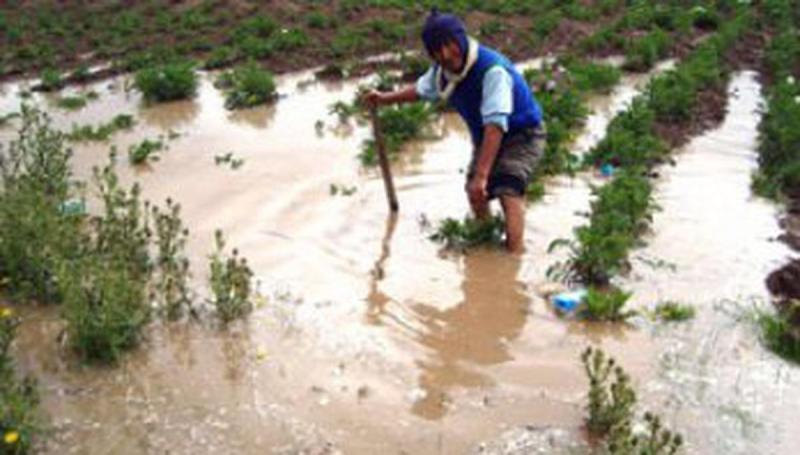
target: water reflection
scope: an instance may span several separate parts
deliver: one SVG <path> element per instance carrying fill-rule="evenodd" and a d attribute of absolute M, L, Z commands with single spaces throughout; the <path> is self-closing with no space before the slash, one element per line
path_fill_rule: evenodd
<path fill-rule="evenodd" d="M 464 300 L 452 308 L 441 310 L 433 306 L 421 304 L 413 308 L 424 328 L 420 333 L 418 342 L 431 351 L 427 359 L 417 360 L 417 366 L 422 370 L 419 380 L 419 387 L 425 392 L 423 398 L 413 403 L 411 411 L 421 417 L 433 420 L 442 418 L 447 412 L 450 390 L 456 387 L 475 387 L 489 385 L 492 381 L 478 368 L 513 360 L 507 348 L 509 343 L 520 335 L 526 321 L 525 312 L 528 300 L 517 278 L 521 263 L 520 259 L 497 252 L 477 252 L 464 257 L 462 287 Z"/>
<path fill-rule="evenodd" d="M 195 100 L 183 100 L 151 105 L 143 105 L 138 115 L 145 124 L 165 130 L 174 130 L 192 123 L 197 117 L 201 110 L 200 103 Z"/>
<path fill-rule="evenodd" d="M 242 125 L 250 126 L 256 129 L 266 129 L 274 118 L 277 109 L 275 104 L 268 104 L 268 105 L 247 109 L 235 110 L 229 113 L 227 117 L 231 122 Z"/>

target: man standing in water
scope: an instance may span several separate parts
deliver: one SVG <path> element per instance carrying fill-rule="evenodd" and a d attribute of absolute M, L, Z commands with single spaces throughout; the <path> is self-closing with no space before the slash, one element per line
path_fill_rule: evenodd
<path fill-rule="evenodd" d="M 526 188 L 544 151 L 545 134 L 542 111 L 523 77 L 506 57 L 467 36 L 463 23 L 453 15 L 441 14 L 434 10 L 427 19 L 422 32 L 422 39 L 429 55 L 435 63 L 414 85 L 391 93 L 369 92 L 365 97 L 366 102 L 373 106 L 416 101 L 420 99 L 446 102 L 460 114 L 469 129 L 473 146 L 472 158 L 467 175 L 466 190 L 471 208 L 477 219 L 490 218 L 489 200 L 499 197 L 505 220 L 506 247 L 510 252 L 521 253 L 524 248 L 523 238 Z"/>

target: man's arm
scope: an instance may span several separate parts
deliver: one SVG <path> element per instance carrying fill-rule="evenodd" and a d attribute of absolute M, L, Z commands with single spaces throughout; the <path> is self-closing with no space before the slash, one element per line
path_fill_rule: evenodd
<path fill-rule="evenodd" d="M 416 88 L 412 85 L 397 91 L 387 93 L 383 92 L 373 91 L 368 92 L 364 97 L 364 101 L 369 105 L 378 106 L 399 103 L 404 103 L 417 101 L 419 98 Z"/>

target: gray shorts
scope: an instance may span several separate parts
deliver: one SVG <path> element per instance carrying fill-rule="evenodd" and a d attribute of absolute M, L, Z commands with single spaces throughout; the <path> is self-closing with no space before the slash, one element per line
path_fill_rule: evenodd
<path fill-rule="evenodd" d="M 532 178 L 537 165 L 543 157 L 546 143 L 546 131 L 543 123 L 539 126 L 518 131 L 510 135 L 504 135 L 503 139 L 488 180 L 487 189 L 490 198 L 496 198 L 503 195 L 522 196 L 526 193 L 526 189 Z M 479 157 L 479 149 L 474 149 L 467 175 L 467 184 L 474 174 Z"/>

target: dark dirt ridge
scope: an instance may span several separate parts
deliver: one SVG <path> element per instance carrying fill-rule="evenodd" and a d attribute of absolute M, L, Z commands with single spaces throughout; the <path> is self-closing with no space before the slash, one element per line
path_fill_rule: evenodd
<path fill-rule="evenodd" d="M 404 10 L 395 8 L 354 5 L 344 13 L 337 11 L 341 2 L 303 2 L 284 0 L 253 1 L 232 0 L 214 2 L 213 14 L 225 12 L 226 16 L 218 24 L 195 31 L 192 37 L 181 36 L 174 30 L 146 31 L 123 50 L 116 50 L 106 55 L 97 55 L 90 32 L 77 38 L 73 49 L 64 49 L 60 39 L 54 38 L 47 43 L 55 50 L 54 63 L 59 70 L 75 69 L 81 65 L 96 65 L 156 46 L 174 47 L 200 35 L 214 47 L 222 46 L 227 42 L 234 27 L 247 19 L 260 15 L 272 18 L 282 27 L 302 29 L 309 37 L 312 44 L 289 51 L 279 51 L 259 61 L 263 66 L 278 74 L 327 64 L 358 60 L 373 55 L 409 49 L 422 50 L 418 31 L 428 11 L 421 5 Z M 534 39 L 531 29 L 536 17 L 521 15 L 499 15 L 473 10 L 463 17 L 469 32 L 488 45 L 497 48 L 513 59 L 517 59 L 562 52 L 616 18 L 621 11 L 593 22 L 581 22 L 566 18 L 543 40 Z M 109 22 L 117 15 L 127 11 L 140 11 L 147 21 L 153 21 L 157 10 L 153 5 L 178 13 L 200 5 L 201 1 L 166 0 L 145 2 L 125 0 L 111 1 L 80 1 L 32 0 L 34 1 L 0 2 L 0 10 L 10 24 L 22 17 L 35 17 L 41 10 L 57 10 L 57 14 L 100 17 Z M 366 24 L 373 19 L 406 26 L 406 37 L 390 40 L 372 29 L 363 45 L 342 56 L 333 55 L 329 47 L 343 26 L 356 27 Z M 0 75 L 0 81 L 37 74 L 44 68 L 39 64 L 26 69 L 6 62 L 4 74 Z M 342 22 L 336 27 L 311 28 L 305 22 L 308 13 L 321 13 L 329 18 L 336 17 Z M 78 80 L 65 79 L 65 83 L 83 83 L 110 77 L 122 73 L 121 69 L 109 68 Z M 19 43 L 11 43 L 0 37 L 0 47 L 8 49 L 35 44 L 35 40 L 26 34 Z M 500 21 L 504 27 L 489 35 L 480 35 L 481 26 Z M 193 50 L 184 56 L 203 59 L 211 52 Z"/>

